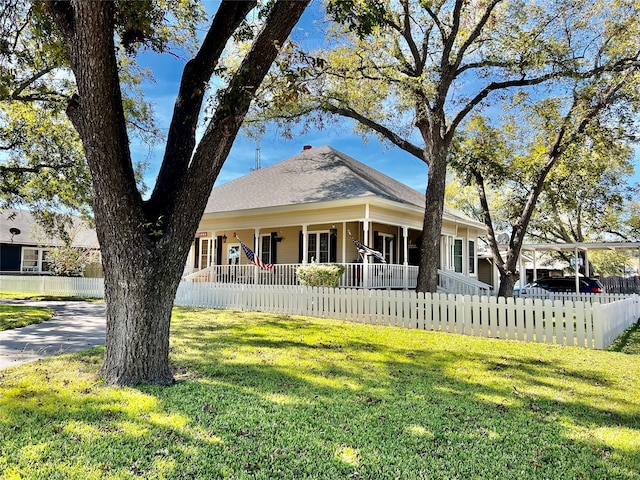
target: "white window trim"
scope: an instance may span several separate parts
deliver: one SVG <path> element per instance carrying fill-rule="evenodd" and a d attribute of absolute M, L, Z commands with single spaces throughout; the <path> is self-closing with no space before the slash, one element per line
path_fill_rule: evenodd
<path fill-rule="evenodd" d="M 467 270 L 467 266 L 465 264 L 465 237 L 454 237 L 451 246 L 451 270 L 454 272 L 459 273 L 467 275 L 468 274 Z M 455 250 L 457 241 L 460 241 L 461 247 L 461 272 L 456 272 L 456 257 Z"/>
<path fill-rule="evenodd" d="M 261 260 L 265 263 L 270 264 L 268 263 L 273 263 L 271 259 L 272 254 L 271 245 L 271 235 L 270 233 L 268 234 L 261 234 L 259 237 L 259 250 L 258 254 Z M 268 259 L 264 257 L 264 253 L 262 250 L 263 244 L 263 240 L 265 237 L 269 239 L 270 248 L 269 253 L 269 257 Z"/>
<path fill-rule="evenodd" d="M 473 249 L 473 272 L 471 272 L 469 268 L 468 275 L 471 277 L 477 277 L 478 271 L 478 265 L 477 244 L 476 239 L 467 239 L 467 269 L 470 266 L 471 254 L 469 247 L 470 244 L 473 244 L 474 248 Z"/>
<path fill-rule="evenodd" d="M 315 230 L 313 231 L 307 231 L 306 235 L 307 235 L 306 253 L 305 258 L 308 258 L 308 263 L 312 263 L 311 262 L 312 257 L 316 263 L 321 263 L 318 261 L 319 255 L 319 250 L 318 250 L 320 246 L 319 235 L 325 233 L 330 237 L 331 234 L 330 230 Z M 308 238 L 311 234 L 316 235 L 316 251 L 313 255 L 309 255 L 309 243 Z M 328 258 L 331 259 L 331 242 L 329 237 L 328 250 Z"/>
<path fill-rule="evenodd" d="M 390 238 L 392 243 L 394 242 L 396 236 L 393 234 L 378 232 L 378 236 L 382 237 L 382 250 L 383 258 L 386 258 L 387 254 L 389 255 L 389 264 L 393 264 L 395 260 L 395 250 L 396 246 L 397 245 L 393 244 L 391 250 L 390 252 L 386 252 L 386 238 Z"/>
<path fill-rule="evenodd" d="M 20 272 L 43 272 L 43 263 L 44 253 L 50 250 L 50 248 L 32 247 L 27 247 L 23 246 L 21 250 L 21 263 Z M 36 265 L 27 267 L 25 264 L 25 251 L 37 251 L 37 256 Z"/>
<path fill-rule="evenodd" d="M 207 237 L 202 237 L 200 240 L 199 256 L 198 261 L 198 265 L 201 270 L 209 267 L 215 264 L 216 240 L 215 238 Z M 202 253 L 202 247 L 204 243 L 208 243 L 208 249 L 207 256 L 206 265 L 202 265 L 203 254 Z"/>
<path fill-rule="evenodd" d="M 227 243 L 226 246 L 226 264 L 229 265 L 240 265 L 241 263 L 241 245 L 238 243 Z M 232 257 L 230 254 L 231 252 L 232 246 L 234 250 L 237 249 L 237 256 Z M 234 263 L 230 263 L 230 259 L 234 258 L 238 260 Z"/>

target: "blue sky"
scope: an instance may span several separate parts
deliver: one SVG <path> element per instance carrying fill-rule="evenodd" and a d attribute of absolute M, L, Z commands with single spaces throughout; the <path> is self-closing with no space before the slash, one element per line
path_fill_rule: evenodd
<path fill-rule="evenodd" d="M 261 167 L 265 167 L 299 153 L 304 145 L 321 146 L 328 145 L 347 154 L 364 163 L 422 192 L 425 191 L 427 179 L 427 165 L 398 148 L 383 144 L 373 137 L 366 143 L 361 136 L 352 133 L 352 122 L 344 121 L 342 125 L 330 126 L 325 130 L 311 132 L 291 140 L 281 138 L 272 131 L 267 132 L 259 142 Z M 153 103 L 159 127 L 166 130 L 169 124 L 182 72 L 184 61 L 168 55 L 145 54 L 141 62 L 153 71 L 156 82 L 143 84 L 147 99 Z M 249 173 L 255 164 L 257 142 L 241 133 L 238 137 L 216 183 L 220 184 Z M 163 152 L 163 145 L 159 144 L 150 156 L 147 149 L 134 143 L 132 149 L 134 160 L 142 160 L 149 155 L 150 164 L 145 176 L 145 183 L 152 190 Z M 314 0 L 292 34 L 299 38 L 312 36 L 316 30 L 315 21 L 320 15 L 320 3 Z M 218 1 L 205 2 L 207 9 L 215 11 Z"/>
<path fill-rule="evenodd" d="M 241 133 L 238 137 L 215 184 L 221 184 L 250 172 L 255 167 L 256 147 L 260 147 L 260 163 L 263 168 L 299 153 L 304 145 L 319 146 L 329 145 L 386 174 L 422 192 L 426 191 L 427 165 L 398 148 L 372 138 L 367 142 L 352 132 L 352 123 L 346 120 L 324 130 L 314 131 L 290 140 L 281 138 L 271 130 L 266 133 L 258 144 Z M 144 84 L 144 89 L 148 100 L 154 104 L 158 126 L 164 129 L 168 126 L 176 96 L 183 67 L 185 61 L 166 55 L 146 54 L 143 64 L 153 70 L 156 82 Z M 308 40 L 317 30 L 316 18 L 321 18 L 320 3 L 314 0 L 292 34 L 297 39 L 305 38 Z M 134 144 L 132 149 L 134 158 L 140 160 L 147 156 L 150 164 L 145 176 L 146 185 L 152 190 L 163 151 L 163 146 L 161 142 L 151 154 L 146 150 Z M 215 11 L 218 1 L 208 1 L 204 3 L 208 10 Z M 640 182 L 640 169 L 636 167 L 636 172 L 633 181 Z M 640 154 L 636 153 L 636 165 L 640 159 Z"/>

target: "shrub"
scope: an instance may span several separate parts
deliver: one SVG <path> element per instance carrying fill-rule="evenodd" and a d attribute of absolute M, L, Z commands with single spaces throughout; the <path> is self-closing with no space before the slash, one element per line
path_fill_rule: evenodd
<path fill-rule="evenodd" d="M 346 268 L 342 265 L 332 264 L 317 264 L 313 261 L 311 264 L 298 267 L 296 272 L 299 280 L 302 285 L 316 287 L 323 286 L 335 288 L 339 285 L 340 280 Z"/>

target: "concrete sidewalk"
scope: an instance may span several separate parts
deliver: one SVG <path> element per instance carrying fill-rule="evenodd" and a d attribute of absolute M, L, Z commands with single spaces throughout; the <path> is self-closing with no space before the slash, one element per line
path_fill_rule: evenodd
<path fill-rule="evenodd" d="M 6 301 L 2 303 L 48 307 L 55 311 L 55 316 L 44 322 L 24 327 L 0 332 L 0 370 L 39 359 L 53 356 L 58 354 L 78 351 L 105 344 L 105 302 L 60 301 L 26 302 L 18 301 Z"/>

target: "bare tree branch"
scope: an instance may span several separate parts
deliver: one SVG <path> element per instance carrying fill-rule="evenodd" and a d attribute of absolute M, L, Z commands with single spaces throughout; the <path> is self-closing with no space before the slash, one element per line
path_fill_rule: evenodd
<path fill-rule="evenodd" d="M 226 43 L 249 12 L 256 4 L 256 0 L 241 2 L 225 0 L 220 6 L 197 54 L 185 67 L 168 134 L 165 152 L 154 190 L 149 201 L 149 209 L 159 211 L 166 198 L 173 198 L 173 193 L 181 184 L 186 172 L 195 147 L 195 134 L 200 111 L 206 90 L 206 84 L 211 77 Z"/>
<path fill-rule="evenodd" d="M 357 112 L 349 107 L 339 107 L 327 103 L 323 104 L 322 108 L 327 111 L 334 114 L 353 119 L 382 135 L 398 147 L 409 153 L 425 163 L 424 150 L 396 134 L 388 128 Z"/>

